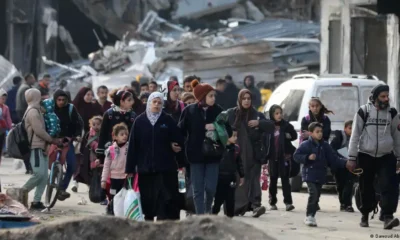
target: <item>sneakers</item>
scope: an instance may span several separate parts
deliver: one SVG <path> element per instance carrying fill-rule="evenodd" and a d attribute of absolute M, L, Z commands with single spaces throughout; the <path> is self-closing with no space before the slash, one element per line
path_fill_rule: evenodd
<path fill-rule="evenodd" d="M 391 217 L 389 218 L 385 218 L 384 221 L 384 229 L 389 230 L 400 225 L 399 219 Z"/>
<path fill-rule="evenodd" d="M 361 227 L 369 227 L 368 218 L 370 217 L 367 215 L 363 215 L 361 219 L 360 226 Z"/>
<path fill-rule="evenodd" d="M 58 200 L 63 201 L 68 198 L 70 198 L 70 194 L 69 193 L 65 191 L 61 191 L 58 196 Z"/>
<path fill-rule="evenodd" d="M 106 199 L 101 202 L 100 201 L 100 205 L 108 205 L 108 200 Z"/>
<path fill-rule="evenodd" d="M 251 215 L 255 218 L 257 218 L 266 213 L 266 208 L 264 206 L 260 206 L 262 207 L 259 207 L 253 210 L 253 215 Z"/>
<path fill-rule="evenodd" d="M 42 211 L 42 210 L 46 209 L 46 208 L 42 202 L 32 202 L 30 208 L 32 210 Z"/>
<path fill-rule="evenodd" d="M 286 207 L 286 211 L 291 211 L 295 209 L 295 207 L 291 204 L 287 204 Z"/>
<path fill-rule="evenodd" d="M 270 208 L 270 210 L 278 210 L 277 206 L 275 205 L 271 205 Z"/>
<path fill-rule="evenodd" d="M 26 170 L 25 174 L 28 175 L 32 175 L 33 173 L 33 171 L 31 170 Z"/>
<path fill-rule="evenodd" d="M 309 216 L 307 216 L 304 220 L 305 225 L 312 227 L 316 227 L 317 225 L 315 217 Z"/>

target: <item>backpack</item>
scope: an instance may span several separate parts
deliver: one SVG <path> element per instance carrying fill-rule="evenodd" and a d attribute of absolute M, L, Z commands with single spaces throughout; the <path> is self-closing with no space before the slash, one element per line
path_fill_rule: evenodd
<path fill-rule="evenodd" d="M 112 120 L 114 115 L 113 114 L 114 112 L 112 108 L 111 108 L 107 110 L 107 113 L 109 120 Z M 131 122 L 135 122 L 134 121 L 137 115 L 136 114 L 134 111 L 131 111 L 130 114 L 131 114 L 130 118 Z"/>
<path fill-rule="evenodd" d="M 311 119 L 310 115 L 306 115 L 305 118 L 306 121 L 310 123 L 307 124 L 310 124 Z M 299 140 L 299 146 L 304 140 L 301 135 L 300 133 Z M 323 117 L 323 119 L 324 121 L 327 117 L 325 114 Z"/>
<path fill-rule="evenodd" d="M 23 157 L 30 153 L 32 140 L 34 133 L 29 140 L 27 131 L 25 127 L 25 118 L 28 112 L 32 110 L 34 108 L 30 108 L 24 115 L 23 118 L 20 123 L 16 124 L 15 127 L 10 130 L 7 136 L 6 143 L 7 147 L 8 147 L 7 151 L 8 155 L 12 158 L 23 159 Z M 39 110 L 35 109 L 34 110 L 38 111 L 40 114 Z"/>
<path fill-rule="evenodd" d="M 370 104 L 367 104 L 365 108 L 366 112 L 364 114 L 364 111 L 362 107 L 359 109 L 362 111 L 358 111 L 359 116 L 363 119 L 363 125 L 362 132 L 365 129 L 367 121 L 369 117 L 370 107 L 371 107 Z M 394 119 L 397 114 L 397 110 L 394 108 L 390 108 L 389 111 L 391 115 L 391 119 Z"/>

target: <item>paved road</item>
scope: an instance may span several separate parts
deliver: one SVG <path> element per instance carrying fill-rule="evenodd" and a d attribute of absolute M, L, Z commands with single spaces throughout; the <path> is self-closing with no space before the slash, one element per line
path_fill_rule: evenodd
<path fill-rule="evenodd" d="M 339 207 L 336 195 L 330 191 L 325 191 L 322 196 L 320 201 L 321 211 L 317 213 L 316 220 L 317 218 L 318 228 L 311 228 L 304 225 L 303 220 L 305 216 L 305 208 L 308 195 L 305 190 L 302 192 L 293 194 L 294 204 L 296 208 L 293 212 L 285 212 L 283 203 L 279 202 L 278 207 L 279 211 L 269 211 L 264 215 L 257 219 L 251 218 L 250 216 L 238 217 L 236 219 L 259 228 L 277 239 L 289 240 L 330 239 L 358 239 L 393 238 L 400 238 L 400 228 L 388 231 L 383 229 L 383 224 L 376 219 L 370 221 L 370 228 L 360 228 L 358 224 L 360 219 L 360 213 L 344 213 L 338 211 Z M 90 203 L 88 199 L 87 186 L 80 185 L 79 193 L 73 193 L 71 198 L 63 202 L 58 202 L 53 210 L 49 213 L 36 213 L 35 215 L 44 221 L 51 221 L 55 219 L 64 218 L 72 216 L 93 215 L 99 215 L 105 213 L 104 207 L 97 204 Z M 3 159 L 0 169 L 0 176 L 3 189 L 22 186 L 28 178 L 23 169 L 17 170 L 13 170 L 13 159 Z M 264 191 L 263 202 L 267 206 L 268 194 Z M 88 202 L 87 205 L 77 205 L 83 198 Z M 33 190 L 30 194 L 30 200 L 33 196 Z M 279 195 L 278 200 L 282 201 L 281 195 Z M 182 211 L 182 218 L 184 216 Z"/>

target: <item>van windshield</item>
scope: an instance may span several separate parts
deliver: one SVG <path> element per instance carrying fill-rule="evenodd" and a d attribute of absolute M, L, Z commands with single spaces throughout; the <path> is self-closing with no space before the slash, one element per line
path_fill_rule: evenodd
<path fill-rule="evenodd" d="M 332 122 L 344 122 L 353 119 L 355 114 L 358 110 L 359 106 L 359 100 L 358 91 L 357 87 L 330 86 L 322 86 L 317 89 L 317 94 L 321 101 L 326 107 L 328 109 L 335 113 L 328 116 Z"/>

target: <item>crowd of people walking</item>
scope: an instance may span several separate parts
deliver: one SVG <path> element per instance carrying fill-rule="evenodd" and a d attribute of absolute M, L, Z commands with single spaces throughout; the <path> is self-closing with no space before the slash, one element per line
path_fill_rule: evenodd
<path fill-rule="evenodd" d="M 24 83 L 18 77 L 14 79 L 15 87 L 8 92 L 0 91 L 0 129 L 9 130 L 12 123 L 23 121 L 31 141 L 31 153 L 24 161 L 27 173 L 33 175 L 23 187 L 27 191 L 37 188 L 31 207 L 38 210 L 46 208 L 40 200 L 46 185 L 49 162 L 48 146 L 64 144 L 63 155 L 67 168 L 63 181 L 62 192 L 57 198 L 62 201 L 71 196 L 67 191 L 70 181 L 75 181 L 71 191 L 78 192 L 78 183 L 89 184 L 96 168 L 101 175 L 101 187 L 108 193 L 102 204 L 107 205 L 107 213 L 113 215 L 113 198 L 125 185 L 125 179 L 137 175 L 143 212 L 146 220 L 179 220 L 181 210 L 186 210 L 188 214 L 218 214 L 223 203 L 227 217 L 240 216 L 249 212 L 256 218 L 264 214 L 267 209 L 262 203 L 260 180 L 262 169 L 267 163 L 270 176 L 269 200 L 270 210 L 278 210 L 277 183 L 281 178 L 283 197 L 286 212 L 295 209 L 291 193 L 290 178 L 298 174 L 302 163 L 301 175 L 308 188 L 309 196 L 304 224 L 317 227 L 315 216 L 318 210 L 322 186 L 325 182 L 327 166 L 335 172 L 338 188 L 341 211 L 353 212 L 352 202 L 354 179 L 353 173 L 357 165 L 365 171 L 360 179 L 362 227 L 368 227 L 368 215 L 373 209 L 372 197 L 376 195 L 371 186 L 377 173 L 379 178 L 382 214 L 385 229 L 390 229 L 399 225 L 399 219 L 392 217 L 397 208 L 398 182 L 396 175 L 396 159 L 400 141 L 399 118 L 395 109 L 388 106 L 389 87 L 381 85 L 372 90 L 370 103 L 360 108 L 354 119 L 344 123 L 344 130 L 335 132 L 333 142 L 328 143 L 331 133 L 331 125 L 328 114 L 332 114 L 317 97 L 309 100 L 309 114 L 304 117 L 301 123 L 301 136 L 298 135 L 293 125 L 283 118 L 284 108 L 274 104 L 269 110 L 268 118 L 257 110 L 264 100 L 255 84 L 254 76 L 246 76 L 243 81 L 245 89 L 239 90 L 230 75 L 218 80 L 216 89 L 195 76 L 185 77 L 182 88 L 175 76 L 159 88 L 155 82 L 139 84 L 136 80 L 129 86 L 109 92 L 107 86 L 101 86 L 94 90 L 88 87 L 82 87 L 72 101 L 69 93 L 59 89 L 51 95 L 48 86 L 51 76 L 44 74 L 36 88 L 34 75 L 26 75 Z M 54 110 L 59 122 L 59 130 L 57 136 L 51 136 L 43 116 L 45 99 L 53 99 Z M 187 193 L 179 192 L 178 169 L 186 173 Z M 344 158 L 339 150 L 349 147 L 349 160 Z M 301 144 L 297 150 L 291 142 L 299 138 Z M 5 140 L 5 131 L 0 131 L 0 143 Z M 16 98 L 11 102 L 7 97 Z"/>

